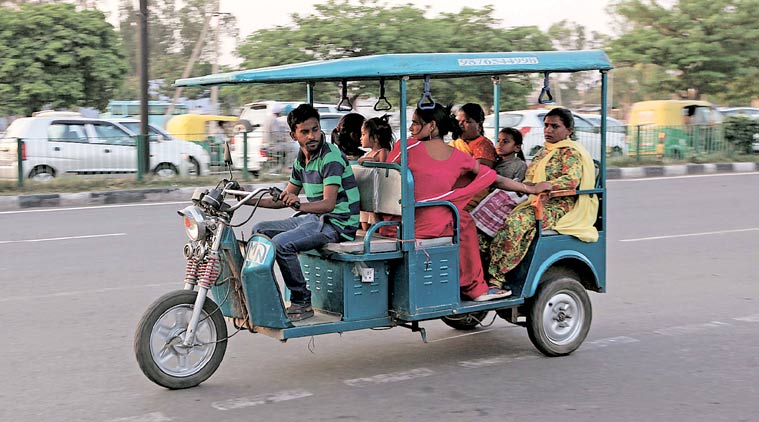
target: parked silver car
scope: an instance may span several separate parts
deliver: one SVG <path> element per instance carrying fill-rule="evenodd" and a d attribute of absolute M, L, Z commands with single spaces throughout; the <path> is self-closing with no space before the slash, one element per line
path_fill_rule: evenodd
<path fill-rule="evenodd" d="M 508 111 L 499 113 L 499 127 L 513 127 L 519 130 L 523 135 L 523 142 L 522 151 L 529 160 L 544 143 L 543 128 L 543 120 L 549 110 L 545 109 L 537 110 L 524 110 Z M 587 120 L 573 112 L 575 123 L 575 132 L 578 142 L 582 143 L 591 154 L 594 159 L 600 159 L 601 155 L 600 146 L 600 130 Z M 620 156 L 627 155 L 628 149 L 625 139 L 625 134 L 607 130 L 606 153 L 610 156 Z M 494 132 L 495 115 L 489 115 L 485 117 L 484 127 L 486 136 L 490 137 Z"/>
<path fill-rule="evenodd" d="M 4 139 L 0 140 L 0 179 L 16 179 L 18 175 L 18 139 L 22 139 L 22 176 L 35 180 L 45 181 L 64 174 L 116 174 L 135 173 L 137 169 L 137 151 L 135 134 L 119 123 L 107 120 L 85 118 L 76 113 L 64 112 L 43 112 L 31 117 L 17 119 L 9 126 Z M 162 142 L 151 142 L 149 171 L 161 176 L 190 175 L 194 164 L 191 160 L 194 156 L 197 163 L 208 159 L 193 154 L 196 150 L 185 141 Z"/>

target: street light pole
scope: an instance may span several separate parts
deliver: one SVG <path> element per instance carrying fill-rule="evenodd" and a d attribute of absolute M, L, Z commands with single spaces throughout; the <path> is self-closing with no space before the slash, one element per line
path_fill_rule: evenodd
<path fill-rule="evenodd" d="M 139 0 L 139 6 L 140 60 L 140 73 L 139 77 L 140 91 L 140 135 L 138 138 L 138 167 L 137 180 L 142 181 L 143 176 L 149 169 L 150 148 L 149 144 L 148 129 L 148 82 L 149 78 L 148 71 L 148 0 Z"/>

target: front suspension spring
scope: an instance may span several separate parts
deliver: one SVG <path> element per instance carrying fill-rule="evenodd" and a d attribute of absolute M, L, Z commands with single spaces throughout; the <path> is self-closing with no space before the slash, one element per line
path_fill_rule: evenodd
<path fill-rule="evenodd" d="M 194 256 L 189 257 L 191 258 L 187 258 L 186 271 L 184 282 L 193 285 L 197 285 L 198 278 L 200 271 L 200 262 L 198 258 Z"/>
<path fill-rule="evenodd" d="M 199 276 L 198 284 L 205 288 L 210 288 L 213 283 L 218 279 L 221 271 L 218 253 L 209 253 L 202 265 Z"/>

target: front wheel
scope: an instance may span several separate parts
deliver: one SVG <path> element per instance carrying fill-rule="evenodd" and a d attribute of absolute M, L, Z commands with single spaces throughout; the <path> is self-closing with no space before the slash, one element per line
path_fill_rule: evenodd
<path fill-rule="evenodd" d="M 556 272 L 545 278 L 531 302 L 526 322 L 529 338 L 537 349 L 547 356 L 561 356 L 570 354 L 579 347 L 587 336 L 591 324 L 592 314 L 591 304 L 585 289 L 580 283 L 576 274 L 569 272 Z"/>
<path fill-rule="evenodd" d="M 204 303 L 193 346 L 187 347 L 181 344 L 192 314 L 197 291 L 177 290 L 166 294 L 155 301 L 145 312 L 138 325 L 134 342 L 135 355 L 142 371 L 149 379 L 157 384 L 170 389 L 181 389 L 197 386 L 211 376 L 218 368 L 224 356 L 227 344 L 227 329 L 223 316 L 215 303 L 207 297 Z"/>

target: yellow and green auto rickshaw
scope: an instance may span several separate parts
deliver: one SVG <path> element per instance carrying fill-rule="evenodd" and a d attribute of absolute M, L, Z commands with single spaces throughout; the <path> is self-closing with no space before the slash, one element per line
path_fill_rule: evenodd
<path fill-rule="evenodd" d="M 236 116 L 193 114 L 176 115 L 168 121 L 166 127 L 168 133 L 178 139 L 200 143 L 210 154 L 212 165 L 220 163 L 222 159 L 220 153 L 222 144 L 232 133 L 232 124 L 240 119 Z"/>
<path fill-rule="evenodd" d="M 633 103 L 628 120 L 629 155 L 651 155 L 679 159 L 697 154 L 718 151 L 725 147 L 722 126 L 723 116 L 710 102 L 695 100 L 658 100 Z"/>

